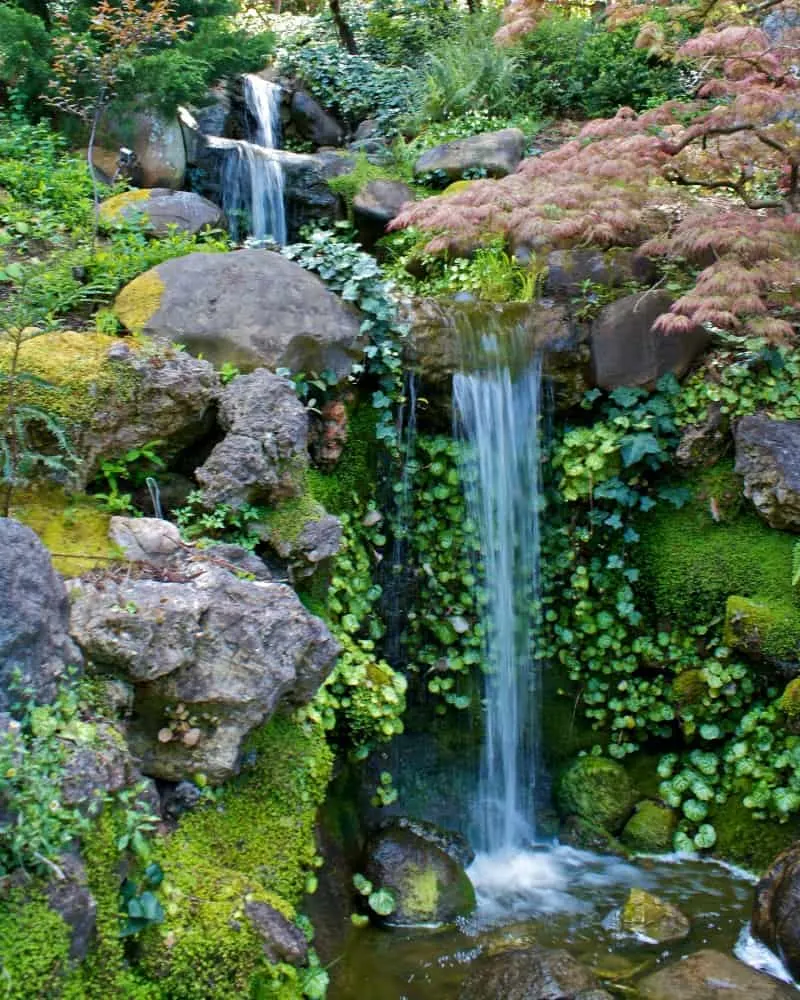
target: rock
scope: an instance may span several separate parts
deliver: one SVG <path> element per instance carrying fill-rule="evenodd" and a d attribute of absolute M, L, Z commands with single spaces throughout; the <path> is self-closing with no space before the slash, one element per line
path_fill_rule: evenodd
<path fill-rule="evenodd" d="M 751 926 L 753 936 L 762 941 L 774 952 L 780 956 L 796 980 L 800 977 L 800 846 L 794 844 L 776 858 L 756 887 Z"/>
<path fill-rule="evenodd" d="M 331 670 L 339 648 L 324 623 L 308 613 L 290 588 L 277 582 L 244 580 L 214 559 L 212 547 L 208 555 L 184 553 L 166 572 L 143 566 L 135 573 L 98 575 L 73 582 L 72 628 L 75 638 L 97 667 L 134 685 L 135 707 L 127 731 L 130 748 L 141 760 L 143 773 L 174 782 L 201 773 L 216 783 L 237 773 L 241 742 L 249 731 L 270 717 L 280 704 L 306 702 Z"/>
<path fill-rule="evenodd" d="M 736 463 L 734 469 L 744 477 L 744 494 L 751 500 L 760 516 L 773 528 L 800 533 L 800 420 L 775 420 L 763 414 L 742 417 L 735 426 Z"/>
<path fill-rule="evenodd" d="M 218 421 L 227 435 L 214 448 L 205 463 L 194 472 L 202 490 L 208 506 L 223 503 L 239 509 L 244 503 L 275 502 L 301 494 L 303 487 L 303 476 L 308 464 L 307 442 L 308 434 L 308 413 L 297 396 L 292 382 L 261 368 L 252 373 L 235 379 L 225 389 L 220 397 Z"/>
<path fill-rule="evenodd" d="M 71 745 L 67 741 L 68 755 L 63 767 L 61 782 L 63 803 L 68 806 L 78 806 L 93 812 L 99 811 L 106 795 L 119 792 L 141 776 L 136 771 L 119 732 L 109 725 L 98 726 L 91 745 Z"/>
<path fill-rule="evenodd" d="M 574 815 L 583 818 L 613 834 L 620 830 L 632 812 L 635 801 L 635 792 L 624 768 L 619 764 L 604 757 L 584 756 L 576 759 L 559 777 L 556 792 L 556 801 L 560 814 L 565 817 Z"/>
<path fill-rule="evenodd" d="M 177 526 L 162 519 L 113 516 L 110 521 L 109 536 L 113 543 L 120 549 L 123 556 L 130 561 L 150 563 L 163 566 L 172 560 L 184 546 Z"/>
<path fill-rule="evenodd" d="M 452 180 L 460 180 L 467 171 L 484 171 L 486 176 L 503 177 L 513 172 L 521 160 L 525 147 L 525 138 L 521 129 L 507 128 L 445 143 L 427 151 L 414 164 L 414 176 L 419 176 L 440 172 Z"/>
<path fill-rule="evenodd" d="M 154 188 L 128 191 L 105 200 L 100 207 L 100 219 L 106 226 L 125 221 L 134 222 L 145 218 L 148 232 L 158 236 L 166 236 L 174 226 L 180 231 L 195 234 L 205 229 L 225 227 L 225 220 L 221 207 L 193 192 L 177 191 L 167 188 Z"/>
<path fill-rule="evenodd" d="M 628 853 L 619 840 L 603 827 L 581 816 L 571 815 L 564 820 L 558 832 L 559 842 L 579 849 L 609 854 L 615 854 L 626 857 Z"/>
<path fill-rule="evenodd" d="M 662 944 L 672 941 L 682 940 L 690 934 L 690 922 L 677 907 L 639 888 L 632 888 L 621 911 L 620 926 L 622 930 L 645 938 L 653 943 Z"/>
<path fill-rule="evenodd" d="M 727 415 L 722 413 L 720 404 L 714 403 L 709 406 L 705 419 L 699 423 L 686 426 L 682 428 L 680 441 L 675 453 L 675 462 L 684 469 L 705 468 L 715 465 L 725 454 L 731 444 L 730 429 L 730 421 Z"/>
<path fill-rule="evenodd" d="M 471 912 L 475 905 L 474 889 L 462 866 L 427 836 L 399 824 L 391 824 L 371 838 L 366 849 L 365 875 L 375 889 L 389 889 L 395 894 L 396 906 L 388 920 L 392 923 L 403 925 L 448 923 Z"/>
<path fill-rule="evenodd" d="M 384 180 L 375 180 L 368 183 L 353 199 L 353 217 L 360 241 L 367 250 L 371 249 L 380 238 L 385 235 L 386 227 L 399 213 L 404 203 L 415 200 L 415 192 L 410 186 L 400 181 Z"/>
<path fill-rule="evenodd" d="M 263 365 L 273 369 L 281 366 L 308 373 L 331 369 L 341 378 L 349 374 L 352 363 L 361 355 L 360 315 L 328 290 L 320 279 L 278 254 L 261 250 L 243 250 L 224 254 L 197 253 L 169 260 L 135 279 L 118 295 L 114 309 L 121 322 L 129 329 L 170 341 L 177 340 L 219 364 L 229 362 L 251 368 Z"/>
<path fill-rule="evenodd" d="M 331 472 L 338 462 L 348 439 L 348 416 L 345 404 L 340 400 L 332 400 L 323 405 L 318 419 L 312 420 L 309 430 L 309 447 L 314 463 L 324 471 Z"/>
<path fill-rule="evenodd" d="M 180 189 L 184 185 L 187 162 L 182 131 L 177 119 L 164 117 L 160 112 L 150 109 L 135 112 L 125 112 L 121 114 L 107 113 L 99 133 L 97 165 L 102 169 L 111 154 L 116 158 L 121 147 L 130 148 L 136 156 L 130 176 L 138 187 Z"/>
<path fill-rule="evenodd" d="M 486 959 L 479 959 L 467 976 L 458 995 L 459 1000 L 539 1000 L 587 1000 L 591 997 L 601 1000 L 609 995 L 602 991 L 592 973 L 563 950 L 552 950 L 533 946 L 529 948 L 504 950 Z"/>
<path fill-rule="evenodd" d="M 791 1000 L 797 996 L 795 989 L 767 975 L 755 971 L 732 957 L 709 949 L 705 949 L 682 959 L 672 962 L 637 983 L 640 996 L 645 1000 Z"/>
<path fill-rule="evenodd" d="M 332 151 L 306 155 L 279 151 L 279 158 L 284 174 L 286 204 L 290 238 L 305 226 L 346 217 L 346 207 L 341 198 L 332 191 L 328 184 L 330 179 L 352 171 L 356 164 L 355 158 Z"/>
<path fill-rule="evenodd" d="M 646 282 L 652 279 L 654 269 L 651 261 L 629 249 L 620 248 L 608 251 L 589 249 L 561 250 L 553 251 L 547 255 L 547 275 L 545 285 L 546 292 L 551 295 L 570 298 L 584 294 L 587 282 L 607 288 L 619 287 L 632 280 Z"/>
<path fill-rule="evenodd" d="M 747 654 L 750 658 L 769 666 L 782 675 L 792 677 L 800 673 L 800 615 L 792 600 L 764 598 L 751 598 L 733 594 L 726 600 L 725 621 L 725 640 L 730 646 Z"/>
<path fill-rule="evenodd" d="M 671 851 L 678 818 L 675 812 L 667 806 L 651 801 L 643 801 L 637 804 L 634 814 L 628 821 L 623 829 L 621 836 L 622 843 L 633 851 L 645 853 L 661 853 Z"/>
<path fill-rule="evenodd" d="M 45 894 L 49 907 L 61 916 L 70 929 L 70 940 L 69 959 L 80 963 L 86 958 L 95 936 L 96 926 L 97 904 L 88 887 L 88 880 L 85 867 L 79 856 L 72 854 L 59 857 L 58 864 L 62 877 L 56 876 L 47 883 Z"/>
<path fill-rule="evenodd" d="M 650 290 L 621 298 L 604 307 L 592 325 L 591 336 L 593 382 L 602 389 L 611 390 L 621 386 L 639 386 L 652 385 L 661 376 L 670 371 L 680 378 L 709 343 L 709 335 L 699 327 L 690 332 L 677 335 L 666 335 L 652 330 L 654 321 L 668 310 L 673 300 L 667 290 Z"/>
<path fill-rule="evenodd" d="M 304 138 L 318 146 L 341 146 L 344 140 L 344 127 L 312 97 L 305 91 L 301 89 L 295 91 L 292 97 L 290 109 L 291 121 L 297 132 Z"/>
<path fill-rule="evenodd" d="M 342 525 L 339 519 L 327 513 L 321 504 L 306 496 L 281 505 L 269 513 L 263 530 L 258 529 L 261 535 L 279 557 L 287 563 L 290 577 L 293 582 L 313 575 L 323 563 L 337 554 L 341 546 L 342 534 Z"/>
<path fill-rule="evenodd" d="M 428 821 L 415 819 L 410 817 L 401 816 L 391 820 L 391 825 L 407 830 L 442 850 L 461 866 L 467 868 L 475 860 L 475 853 L 466 839 L 460 832 L 446 829 Z"/>
<path fill-rule="evenodd" d="M 262 941 L 264 953 L 271 963 L 285 962 L 295 965 L 305 964 L 308 957 L 308 943 L 304 933 L 277 910 L 265 902 L 248 900 L 245 904 L 245 913 Z"/>
<path fill-rule="evenodd" d="M 202 791 L 194 782 L 185 780 L 168 787 L 161 793 L 161 808 L 165 817 L 173 820 L 190 811 L 196 807 L 202 799 Z"/>
<path fill-rule="evenodd" d="M 52 567 L 49 553 L 32 530 L 9 518 L 0 518 L 0 711 L 7 709 L 17 699 L 11 686 L 14 676 L 18 671 L 20 687 L 31 688 L 35 701 L 42 703 L 53 701 L 59 681 L 68 666 L 79 667 L 82 663 L 81 653 L 69 637 L 69 604 L 64 583 Z"/>

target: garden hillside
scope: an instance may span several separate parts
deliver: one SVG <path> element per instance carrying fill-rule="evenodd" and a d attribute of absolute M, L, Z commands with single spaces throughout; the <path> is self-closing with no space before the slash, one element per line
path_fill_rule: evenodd
<path fill-rule="evenodd" d="M 714 1000 L 723 981 L 733 1000 L 790 1000 L 800 983 L 800 10 L 799 0 L 584 3 L 580 0 L 81 0 L 0 2 L 0 997 L 153 1000 L 521 1000 L 525 998 Z"/>

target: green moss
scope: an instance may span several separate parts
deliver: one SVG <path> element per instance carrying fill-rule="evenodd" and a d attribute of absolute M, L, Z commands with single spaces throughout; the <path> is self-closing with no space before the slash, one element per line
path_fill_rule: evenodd
<path fill-rule="evenodd" d="M 378 449 L 375 443 L 375 429 L 378 417 L 377 411 L 367 403 L 361 403 L 348 413 L 348 439 L 336 469 L 330 474 L 311 468 L 307 474 L 307 484 L 310 495 L 329 512 L 337 515 L 351 511 L 356 506 L 361 506 L 373 494 L 377 473 L 377 461 Z"/>
<path fill-rule="evenodd" d="M 395 181 L 405 179 L 370 162 L 364 153 L 357 155 L 355 165 L 351 171 L 329 179 L 327 184 L 333 192 L 341 196 L 345 201 L 349 210 L 351 212 L 354 199 L 363 188 L 372 181 L 381 180 L 391 180 Z"/>
<path fill-rule="evenodd" d="M 729 597 L 726 605 L 725 636 L 727 643 L 746 652 L 772 660 L 797 660 L 800 656 L 800 608 L 790 600 L 766 601 L 762 599 L 751 599 L 735 595 Z"/>
<path fill-rule="evenodd" d="M 800 837 L 800 821 L 796 818 L 785 824 L 755 820 L 752 811 L 745 807 L 739 796 L 731 796 L 726 803 L 715 808 L 709 818 L 717 834 L 717 839 L 713 854 L 740 865 L 757 874 L 764 873 L 776 856 Z"/>
<path fill-rule="evenodd" d="M 795 721 L 800 717 L 800 678 L 795 678 L 788 683 L 779 701 L 779 708 L 790 720 Z"/>
<path fill-rule="evenodd" d="M 64 920 L 48 906 L 44 896 L 32 891 L 14 889 L 0 899 L 0 979 L 5 1000 L 37 1000 L 42 997 L 57 996 L 69 965 L 70 930 Z"/>
<path fill-rule="evenodd" d="M 316 858 L 314 831 L 317 808 L 323 800 L 332 769 L 332 756 L 321 729 L 298 723 L 288 717 L 275 717 L 250 740 L 246 753 L 255 763 L 227 788 L 219 804 L 188 814 L 156 853 L 167 876 L 161 888 L 168 916 L 164 927 L 147 932 L 141 967 L 160 984 L 166 1000 L 213 1000 L 249 994 L 251 981 L 257 974 L 275 982 L 274 968 L 265 959 L 262 946 L 244 913 L 245 898 L 264 900 L 291 918 L 305 890 L 306 877 Z"/>
<path fill-rule="evenodd" d="M 677 826 L 677 815 L 672 809 L 659 803 L 651 801 L 643 801 L 638 804 L 635 812 L 622 831 L 621 840 L 628 847 L 636 852 L 655 853 L 672 851 L 673 836 Z"/>
<path fill-rule="evenodd" d="M 635 800 L 635 792 L 625 769 L 619 764 L 606 758 L 594 756 L 585 756 L 577 759 L 560 776 L 556 791 L 556 802 L 562 816 L 577 816 L 613 834 L 620 829 L 632 811 Z"/>
<path fill-rule="evenodd" d="M 679 511 L 662 504 L 640 524 L 641 542 L 636 551 L 642 587 L 658 614 L 678 624 L 692 624 L 722 615 L 728 597 L 735 595 L 761 601 L 797 605 L 797 598 L 791 595 L 793 536 L 769 528 L 749 511 L 735 513 L 734 487 L 738 494 L 738 483 L 729 466 L 723 463 L 692 484 L 693 500 Z"/>
<path fill-rule="evenodd" d="M 38 536 L 51 553 L 56 570 L 68 577 L 77 576 L 95 567 L 108 565 L 108 560 L 116 556 L 115 548 L 109 541 L 108 534 L 110 515 L 100 510 L 96 501 L 84 494 L 67 494 L 56 486 L 45 486 L 32 490 L 21 491 L 14 494 L 10 515 L 30 527 Z"/>
<path fill-rule="evenodd" d="M 144 212 L 145 206 L 141 204 L 149 199 L 151 192 L 147 189 L 136 189 L 121 193 L 105 200 L 100 206 L 99 214 L 100 222 L 108 226 L 120 222 L 124 217 L 124 210 L 132 206 L 139 208 Z"/>
<path fill-rule="evenodd" d="M 120 291 L 114 303 L 113 312 L 125 328 L 134 333 L 141 332 L 149 321 L 159 309 L 165 286 L 156 269 L 152 268 L 132 281 Z"/>
<path fill-rule="evenodd" d="M 263 523 L 268 533 L 268 540 L 281 555 L 283 549 L 291 549 L 307 523 L 320 520 L 326 513 L 325 507 L 306 492 L 300 496 L 286 500 L 266 513 Z"/>
<path fill-rule="evenodd" d="M 404 872 L 403 889 L 403 912 L 409 916 L 414 915 L 421 922 L 435 918 L 439 901 L 439 886 L 436 872 L 431 868 L 409 868 Z"/>
<path fill-rule="evenodd" d="M 700 669 L 688 669 L 678 674 L 672 684 L 671 700 L 680 708 L 700 704 L 709 693 L 708 683 Z"/>

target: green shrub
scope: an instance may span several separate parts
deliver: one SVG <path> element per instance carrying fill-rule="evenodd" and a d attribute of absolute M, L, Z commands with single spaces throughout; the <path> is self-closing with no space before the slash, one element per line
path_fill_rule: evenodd
<path fill-rule="evenodd" d="M 14 104 L 21 110 L 34 114 L 41 105 L 39 98 L 49 78 L 49 57 L 50 41 L 43 22 L 37 17 L 22 9 L 4 3 L 0 8 L 0 82 L 7 90 Z"/>
<path fill-rule="evenodd" d="M 457 29 L 463 21 L 464 15 L 446 0 L 372 0 L 366 19 L 366 27 L 363 33 L 363 43 L 365 50 L 370 56 L 390 65 L 412 65 L 427 52 L 433 49 Z"/>

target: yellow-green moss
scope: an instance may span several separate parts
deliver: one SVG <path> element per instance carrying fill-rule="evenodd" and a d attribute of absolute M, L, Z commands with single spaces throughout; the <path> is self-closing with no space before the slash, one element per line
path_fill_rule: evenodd
<path fill-rule="evenodd" d="M 154 268 L 136 278 L 120 291 L 114 303 L 113 312 L 125 328 L 134 333 L 141 332 L 160 307 L 165 286 L 156 269 Z"/>
<path fill-rule="evenodd" d="M 800 678 L 795 678 L 788 683 L 780 699 L 779 704 L 780 709 L 790 720 L 795 721 L 800 717 Z"/>
<path fill-rule="evenodd" d="M 108 560 L 117 556 L 117 551 L 108 538 L 110 515 L 100 510 L 96 501 L 84 494 L 68 494 L 56 486 L 43 486 L 33 490 L 18 491 L 14 494 L 10 515 L 30 527 L 52 554 L 54 567 L 66 577 L 77 576 L 95 567 L 108 565 Z"/>
<path fill-rule="evenodd" d="M 739 796 L 731 796 L 725 804 L 715 807 L 709 818 L 717 834 L 717 840 L 714 850 L 715 855 L 742 866 L 758 875 L 766 870 L 778 854 L 800 837 L 800 822 L 796 817 L 785 824 L 767 823 L 754 819 L 752 811 L 745 807 Z"/>
<path fill-rule="evenodd" d="M 377 411 L 367 403 L 361 403 L 348 413 L 348 439 L 339 462 L 332 473 L 325 473 L 317 469 L 308 470 L 306 480 L 308 493 L 330 513 L 337 515 L 351 511 L 373 494 L 377 475 L 377 458 L 378 450 L 375 446 L 375 430 L 377 419 Z"/>
<path fill-rule="evenodd" d="M 403 874 L 403 911 L 406 916 L 424 921 L 435 919 L 439 902 L 439 886 L 436 871 L 432 868 L 424 868 L 414 869 L 410 868 Z"/>
<path fill-rule="evenodd" d="M 321 728 L 302 725 L 290 717 L 275 717 L 249 740 L 245 758 L 254 760 L 241 777 L 227 787 L 220 802 L 184 816 L 177 830 L 158 848 L 157 855 L 166 875 L 161 892 L 167 912 L 167 923 L 145 935 L 142 968 L 160 984 L 167 1000 L 212 1000 L 248 995 L 253 977 L 260 974 L 274 981 L 274 968 L 267 964 L 261 944 L 244 913 L 245 898 L 264 900 L 291 918 L 304 892 L 307 875 L 315 860 L 315 818 L 331 776 L 333 758 Z"/>
<path fill-rule="evenodd" d="M 108 352 L 115 342 L 107 336 L 94 332 L 54 332 L 32 337 L 21 347 L 17 369 L 44 381 L 48 386 L 39 385 L 29 381 L 18 383 L 17 391 L 20 402 L 39 406 L 68 423 L 86 420 L 94 413 L 99 404 L 111 398 L 127 398 L 134 390 L 139 377 L 130 368 L 108 359 Z M 7 371 L 12 346 L 0 343 L 0 371 Z"/>
<path fill-rule="evenodd" d="M 736 595 L 728 598 L 726 605 L 725 634 L 726 644 L 774 660 L 797 660 L 800 656 L 800 609 L 790 600 L 776 600 L 752 599 Z"/>
<path fill-rule="evenodd" d="M 448 185 L 441 193 L 442 196 L 448 196 L 458 194 L 470 187 L 475 181 L 467 179 L 463 179 L 461 180 L 455 181 Z"/>
<path fill-rule="evenodd" d="M 307 493 L 285 501 L 276 507 L 269 510 L 264 519 L 264 523 L 268 533 L 268 540 L 274 544 L 279 550 L 284 544 L 291 547 L 308 523 L 320 520 L 326 513 L 325 509 L 320 503 Z"/>
<path fill-rule="evenodd" d="M 147 201 L 151 195 L 151 191 L 147 189 L 135 189 L 110 197 L 100 205 L 99 215 L 101 223 L 112 225 L 124 218 L 124 209 L 133 206 L 145 211 L 142 203 Z"/>
<path fill-rule="evenodd" d="M 341 196 L 348 206 L 348 210 L 352 210 L 353 201 L 360 191 L 373 181 L 380 180 L 399 180 L 398 176 L 377 165 L 372 164 L 367 158 L 365 154 L 358 154 L 353 170 L 328 179 L 328 185 L 333 192 Z"/>
<path fill-rule="evenodd" d="M 61 984 L 69 968 L 70 931 L 64 920 L 48 906 L 44 896 L 33 891 L 13 890 L 0 899 L 0 982 L 2 986 L 2 996 L 8 1000 L 39 1000 L 43 997 L 59 995 Z"/>
<path fill-rule="evenodd" d="M 708 683 L 700 669 L 689 669 L 678 674 L 672 684 L 672 701 L 679 707 L 684 707 L 699 704 L 709 693 Z"/>

